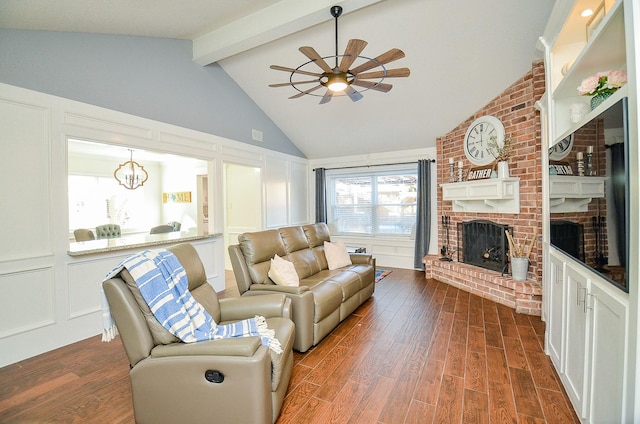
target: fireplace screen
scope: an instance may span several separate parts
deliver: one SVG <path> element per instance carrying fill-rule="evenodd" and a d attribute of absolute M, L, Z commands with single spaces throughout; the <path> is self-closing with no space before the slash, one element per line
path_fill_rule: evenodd
<path fill-rule="evenodd" d="M 507 261 L 508 242 L 505 230 L 512 231 L 511 227 L 485 220 L 476 220 L 472 221 L 462 222 L 457 224 L 458 241 L 458 261 L 496 271 L 500 272 L 504 274 L 507 270 L 508 260 Z"/>

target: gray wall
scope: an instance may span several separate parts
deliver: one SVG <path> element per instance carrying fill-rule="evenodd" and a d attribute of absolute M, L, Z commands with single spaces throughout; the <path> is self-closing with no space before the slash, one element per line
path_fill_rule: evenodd
<path fill-rule="evenodd" d="M 217 64 L 203 67 L 193 62 L 191 41 L 184 40 L 77 33 L 18 30 L 0 30 L 0 82 L 62 97 L 204 132 L 300 157 L 306 157 L 268 117 Z M 263 142 L 254 142 L 251 137 L 252 128 L 263 132 Z"/>

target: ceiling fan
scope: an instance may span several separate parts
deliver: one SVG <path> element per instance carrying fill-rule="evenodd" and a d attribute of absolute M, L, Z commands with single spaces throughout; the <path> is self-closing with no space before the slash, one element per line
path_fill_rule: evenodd
<path fill-rule="evenodd" d="M 295 68 L 273 65 L 269 68 L 276 70 L 290 72 L 289 82 L 268 85 L 272 87 L 278 87 L 291 86 L 299 92 L 288 99 L 293 99 L 308 95 L 321 97 L 320 104 L 328 103 L 333 97 L 346 95 L 354 102 L 360 100 L 363 96 L 361 92 L 368 90 L 387 92 L 393 88 L 391 84 L 383 83 L 385 78 L 406 77 L 410 76 L 410 70 L 406 68 L 386 69 L 386 64 L 405 57 L 404 51 L 394 48 L 374 58 L 360 55 L 368 43 L 364 40 L 350 39 L 342 56 L 338 54 L 338 19 L 342 13 L 342 6 L 332 6 L 330 10 L 331 14 L 335 19 L 335 55 L 321 57 L 313 47 L 305 46 L 298 48 L 310 60 Z M 312 88 L 305 90 L 297 87 L 313 83 L 317 83 Z M 326 59 L 335 59 L 335 66 L 331 68 Z M 324 87 L 327 89 L 323 95 L 313 93 Z M 300 75 L 310 76 L 315 78 L 300 80 Z M 359 58 L 366 60 L 351 68 Z M 317 65 L 323 72 L 317 72 L 311 64 Z M 376 68 L 381 68 L 370 72 L 365 72 Z"/>

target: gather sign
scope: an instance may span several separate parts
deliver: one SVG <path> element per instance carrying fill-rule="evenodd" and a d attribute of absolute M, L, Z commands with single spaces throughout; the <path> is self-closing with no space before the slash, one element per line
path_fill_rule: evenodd
<path fill-rule="evenodd" d="M 467 176 L 467 180 L 476 180 L 487 179 L 491 178 L 494 168 L 491 164 L 487 166 L 484 166 L 471 168 Z"/>

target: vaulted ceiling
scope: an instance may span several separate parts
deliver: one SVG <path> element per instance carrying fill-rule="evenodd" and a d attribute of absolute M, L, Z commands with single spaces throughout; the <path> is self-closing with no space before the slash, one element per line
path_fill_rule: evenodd
<path fill-rule="evenodd" d="M 309 159 L 434 147 L 436 139 L 466 119 L 528 71 L 533 61 L 542 57 L 536 46 L 554 4 L 554 0 L 345 0 L 341 1 L 261 0 L 192 0 L 185 2 L 170 0 L 82 0 L 3 0 L 0 4 L 0 28 L 7 28 L 101 33 L 187 39 L 193 40 L 195 61 L 204 66 L 216 61 Z M 374 57 L 392 48 L 402 49 L 407 56 L 389 64 L 388 68 L 407 67 L 412 71 L 408 78 L 388 78 L 384 82 L 394 85 L 390 92 L 364 91 L 362 100 L 353 103 L 347 96 L 335 98 L 327 104 L 319 104 L 320 97 L 307 95 L 297 99 L 287 99 L 298 92 L 291 87 L 271 88 L 269 84 L 289 81 L 289 73 L 269 69 L 272 64 L 295 68 L 309 60 L 297 50 L 302 46 L 312 46 L 322 57 L 335 54 L 334 20 L 328 11 L 332 5 L 341 5 L 345 12 L 339 20 L 339 53 L 343 52 L 349 39 L 356 38 L 368 41 L 362 56 Z"/>

